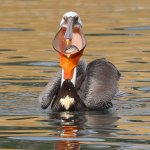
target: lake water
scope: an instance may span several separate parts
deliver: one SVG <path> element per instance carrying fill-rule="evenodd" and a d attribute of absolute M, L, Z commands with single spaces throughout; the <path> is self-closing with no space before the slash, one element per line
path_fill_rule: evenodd
<path fill-rule="evenodd" d="M 100 150 L 150 150 L 150 1 L 146 0 L 128 0 L 124 1 L 116 0 L 107 0 L 103 1 L 93 0 L 60 1 L 56 0 L 0 0 L 0 150 L 28 149 L 43 150 L 52 149 L 61 150 Z M 83 58 L 89 62 L 97 58 L 101 58 L 105 57 L 114 64 L 121 72 L 122 76 L 119 83 L 120 91 L 124 94 L 120 97 L 117 97 L 113 102 L 113 108 L 107 113 L 97 112 L 51 113 L 48 111 L 43 111 L 39 108 L 38 101 L 38 96 L 49 79 L 55 75 L 59 68 L 59 57 L 52 47 L 52 41 L 55 34 L 59 28 L 59 23 L 61 18 L 64 13 L 71 10 L 76 11 L 80 16 L 83 22 L 83 30 L 86 36 L 87 42 L 87 46 L 84 52 Z"/>

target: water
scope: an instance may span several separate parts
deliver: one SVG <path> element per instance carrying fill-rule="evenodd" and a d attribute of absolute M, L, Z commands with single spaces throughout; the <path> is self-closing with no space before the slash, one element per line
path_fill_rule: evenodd
<path fill-rule="evenodd" d="M 1 0 L 0 25 L 0 105 L 0 150 L 13 149 L 34 149 L 38 150 L 51 149 L 55 149 L 60 150 L 65 149 L 98 150 L 96 149 L 117 150 L 146 150 L 150 149 L 150 60 L 150 2 L 146 0 L 130 0 L 122 1 L 118 0 L 114 1 L 110 0 L 100 1 L 95 0 L 91 1 L 89 0 L 85 1 L 77 0 L 73 2 L 68 0 L 64 1 L 50 1 L 46 0 L 42 1 L 36 0 L 27 1 L 21 0 L 7 0 L 3 1 Z M 53 37 L 58 29 L 60 19 L 64 13 L 71 10 L 73 10 L 79 13 L 83 22 L 83 29 L 87 39 L 87 46 L 84 52 L 83 58 L 90 62 L 95 59 L 105 57 L 114 64 L 121 72 L 122 76 L 119 83 L 120 91 L 124 94 L 120 97 L 118 97 L 113 101 L 114 107 L 108 112 L 100 112 L 50 113 L 47 111 L 43 111 L 39 108 L 37 100 L 39 93 L 51 77 L 53 77 L 59 68 L 59 58 L 57 53 L 53 51 L 52 44 Z"/>

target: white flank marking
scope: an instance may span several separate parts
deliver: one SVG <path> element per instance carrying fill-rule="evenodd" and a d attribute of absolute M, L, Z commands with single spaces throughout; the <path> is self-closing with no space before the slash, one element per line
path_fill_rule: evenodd
<path fill-rule="evenodd" d="M 66 110 L 68 110 L 73 103 L 74 105 L 74 98 L 72 98 L 67 95 L 65 98 L 61 98 L 60 100 L 60 104 L 65 107 Z"/>

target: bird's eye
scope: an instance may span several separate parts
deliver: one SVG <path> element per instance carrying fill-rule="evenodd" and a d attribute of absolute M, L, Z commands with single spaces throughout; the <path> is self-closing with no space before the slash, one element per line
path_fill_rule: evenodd
<path fill-rule="evenodd" d="M 74 16 L 75 23 L 76 22 L 78 21 L 78 16 Z"/>
<path fill-rule="evenodd" d="M 68 19 L 68 18 L 69 17 L 64 16 L 63 18 L 65 21 L 66 23 Z"/>

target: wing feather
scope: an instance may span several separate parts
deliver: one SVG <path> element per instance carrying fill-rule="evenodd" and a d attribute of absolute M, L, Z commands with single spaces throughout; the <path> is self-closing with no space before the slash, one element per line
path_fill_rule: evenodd
<path fill-rule="evenodd" d="M 114 98 L 118 90 L 118 85 L 117 81 L 119 80 L 120 74 L 116 67 L 105 59 L 97 59 L 88 64 L 86 71 L 86 74 L 85 79 L 82 84 L 85 86 L 82 86 L 82 91 L 85 91 L 83 92 L 82 93 L 81 98 L 89 109 L 107 109 L 112 106 L 111 100 Z"/>

